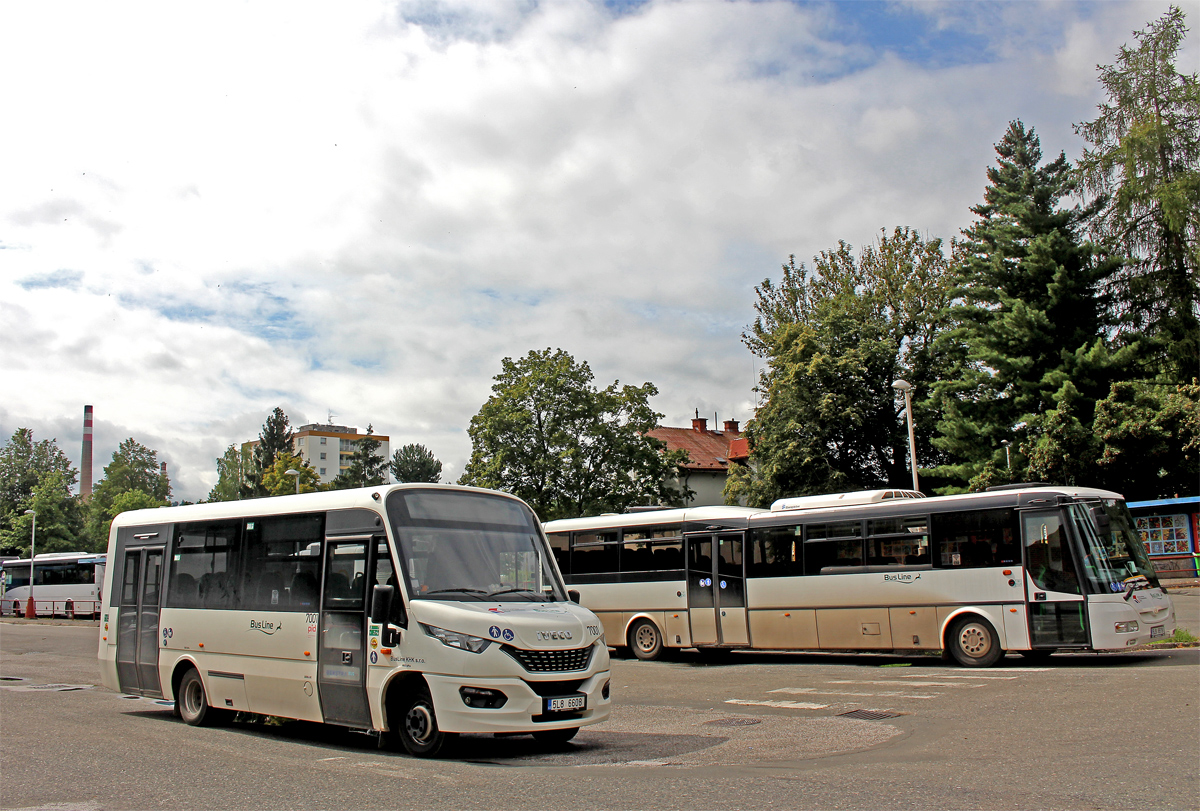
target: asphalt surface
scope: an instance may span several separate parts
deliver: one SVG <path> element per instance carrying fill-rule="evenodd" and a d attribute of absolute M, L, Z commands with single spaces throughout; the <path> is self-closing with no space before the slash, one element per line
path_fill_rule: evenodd
<path fill-rule="evenodd" d="M 556 749 L 525 737 L 464 736 L 452 758 L 428 762 L 378 750 L 371 737 L 298 721 L 277 726 L 243 722 L 222 728 L 185 727 L 162 702 L 121 696 L 96 685 L 96 627 L 7 621 L 0 627 L 0 727 L 0 808 L 92 811 L 147 808 L 247 809 L 461 808 L 956 808 L 985 809 L 1200 808 L 1200 786 L 1195 767 L 1200 739 L 1200 648 L 1060 656 L 1035 665 L 1010 655 L 997 668 L 970 671 L 948 666 L 936 657 L 898 657 L 885 654 L 736 654 L 717 664 L 687 653 L 674 662 L 613 661 L 615 708 L 611 722 L 583 730 L 571 744 Z M 1200 631 L 1200 588 L 1172 594 L 1180 624 Z M 842 714 L 870 709 L 884 716 L 871 721 Z"/>

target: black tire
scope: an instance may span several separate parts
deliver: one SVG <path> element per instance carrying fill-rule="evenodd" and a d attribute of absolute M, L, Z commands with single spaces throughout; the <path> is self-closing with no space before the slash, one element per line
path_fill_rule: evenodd
<path fill-rule="evenodd" d="M 180 717 L 188 724 L 194 726 L 210 726 L 219 723 L 225 716 L 224 710 L 210 707 L 200 674 L 192 667 L 183 675 L 176 697 L 176 709 Z"/>
<path fill-rule="evenodd" d="M 560 745 L 565 744 L 575 737 L 579 730 L 579 727 L 573 728 L 540 730 L 532 733 L 535 740 L 540 743 L 556 745 Z"/>
<path fill-rule="evenodd" d="M 398 717 L 395 718 L 395 731 L 405 750 L 413 757 L 435 757 L 445 749 L 448 743 L 457 736 L 453 733 L 445 733 L 438 727 L 432 699 L 427 690 L 423 689 L 410 694 L 400 703 Z"/>
<path fill-rule="evenodd" d="M 981 617 L 972 615 L 956 620 L 948 630 L 946 644 L 951 656 L 962 667 L 992 667 L 1005 653 L 1000 646 L 998 637 L 992 625 Z"/>
<path fill-rule="evenodd" d="M 662 658 L 664 647 L 662 633 L 654 623 L 647 619 L 640 619 L 634 623 L 629 632 L 629 649 L 637 659 L 645 661 L 653 661 Z"/>

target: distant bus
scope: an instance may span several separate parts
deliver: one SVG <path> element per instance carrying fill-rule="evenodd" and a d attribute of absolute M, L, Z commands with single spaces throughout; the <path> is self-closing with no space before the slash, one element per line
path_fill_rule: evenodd
<path fill-rule="evenodd" d="M 30 591 L 31 568 L 35 579 L 33 593 L 37 616 L 88 617 L 99 617 L 100 593 L 104 585 L 106 556 L 101 554 L 70 552 L 38 554 L 34 559 L 12 559 L 0 561 L 0 612 L 21 616 L 25 614 Z"/>
<path fill-rule="evenodd" d="M 372 732 L 418 756 L 436 756 L 457 733 L 531 734 L 542 741 L 566 742 L 584 725 L 605 721 L 611 709 L 609 654 L 596 615 L 570 599 L 532 509 L 516 498 L 492 491 L 452 486 L 408 484 L 126 512 L 114 519 L 110 536 L 111 588 L 105 591 L 98 653 L 104 685 L 124 693 L 174 699 L 176 713 L 191 725 L 213 724 L 237 710 L 326 723 Z"/>
<path fill-rule="evenodd" d="M 566 582 L 581 593 L 581 602 L 599 615 L 611 644 L 627 646 L 638 658 L 656 659 L 672 648 L 807 650 L 942 650 L 964 667 L 991 667 L 1009 650 L 1037 658 L 1062 650 L 1119 650 L 1173 634 L 1176 620 L 1120 494 L 1095 489 L 1037 486 L 929 499 L 908 491 L 881 491 L 779 500 L 769 511 L 713 507 L 560 520 L 544 525 Z"/>

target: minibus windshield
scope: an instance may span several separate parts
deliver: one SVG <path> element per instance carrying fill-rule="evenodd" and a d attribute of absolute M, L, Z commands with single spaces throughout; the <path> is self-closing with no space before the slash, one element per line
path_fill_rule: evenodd
<path fill-rule="evenodd" d="M 387 513 L 399 546 L 409 594 L 412 598 L 454 601 L 525 602 L 565 600 L 565 590 L 559 582 L 533 514 L 520 502 L 493 495 L 439 490 L 394 490 L 387 498 Z"/>

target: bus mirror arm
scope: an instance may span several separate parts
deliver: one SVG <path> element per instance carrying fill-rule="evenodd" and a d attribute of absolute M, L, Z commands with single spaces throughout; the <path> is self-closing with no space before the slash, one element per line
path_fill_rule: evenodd
<path fill-rule="evenodd" d="M 389 623 L 393 619 L 392 610 L 392 604 L 395 597 L 395 590 L 392 585 L 378 585 L 373 586 L 369 621 L 382 625 L 382 633 L 381 644 L 386 647 L 394 647 L 399 641 L 399 631 L 393 629 Z M 401 625 L 406 624 L 406 615 L 400 618 Z"/>

